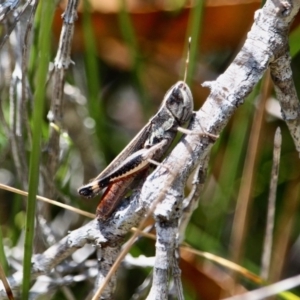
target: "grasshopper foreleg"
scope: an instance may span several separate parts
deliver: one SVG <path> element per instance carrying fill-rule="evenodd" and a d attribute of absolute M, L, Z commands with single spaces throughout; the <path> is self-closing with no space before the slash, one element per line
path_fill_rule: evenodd
<path fill-rule="evenodd" d="M 200 125 L 202 130 L 201 132 L 197 131 L 190 130 L 182 127 L 177 127 L 177 130 L 182 133 L 192 135 L 207 136 L 213 138 L 215 140 L 219 138 L 219 135 L 215 135 L 208 132 L 203 129 L 201 125 Z"/>
<path fill-rule="evenodd" d="M 151 159 L 148 159 L 148 162 L 156 166 L 162 167 L 164 168 L 172 174 L 173 174 L 172 170 L 167 166 L 161 163 Z"/>

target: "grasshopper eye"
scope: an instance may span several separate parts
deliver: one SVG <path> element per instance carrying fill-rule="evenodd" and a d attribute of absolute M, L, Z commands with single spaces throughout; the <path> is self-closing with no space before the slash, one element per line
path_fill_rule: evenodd
<path fill-rule="evenodd" d="M 190 118 L 193 112 L 193 98 L 190 90 L 188 86 L 185 82 L 181 81 L 180 81 L 173 85 L 170 89 L 166 94 L 165 98 L 165 102 L 168 109 L 175 118 L 176 118 L 180 125 L 181 125 L 187 122 Z"/>

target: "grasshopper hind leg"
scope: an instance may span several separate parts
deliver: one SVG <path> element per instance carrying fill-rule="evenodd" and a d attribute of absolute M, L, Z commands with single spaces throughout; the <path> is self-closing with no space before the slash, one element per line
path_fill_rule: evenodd
<path fill-rule="evenodd" d="M 110 182 L 110 177 L 102 179 L 94 180 L 78 189 L 78 192 L 80 196 L 87 198 L 92 198 L 98 195 L 103 188 L 108 186 Z"/>

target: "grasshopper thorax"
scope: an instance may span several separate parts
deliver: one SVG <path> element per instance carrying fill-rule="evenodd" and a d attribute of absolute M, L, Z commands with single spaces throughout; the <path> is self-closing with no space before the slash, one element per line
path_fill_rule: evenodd
<path fill-rule="evenodd" d="M 179 81 L 169 89 L 164 98 L 163 105 L 165 104 L 170 113 L 171 113 L 181 126 L 185 123 L 190 119 L 193 112 L 193 98 L 190 89 L 186 83 L 182 81 Z"/>

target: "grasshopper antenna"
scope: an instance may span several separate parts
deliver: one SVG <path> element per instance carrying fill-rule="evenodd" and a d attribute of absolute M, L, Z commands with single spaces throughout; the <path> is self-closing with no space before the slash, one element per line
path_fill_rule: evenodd
<path fill-rule="evenodd" d="M 186 83 L 187 75 L 188 68 L 190 56 L 190 55 L 191 39 L 193 38 L 189 37 L 188 42 L 188 48 L 186 61 L 185 64 L 186 62 L 185 66 L 184 79 L 183 81 Z"/>

